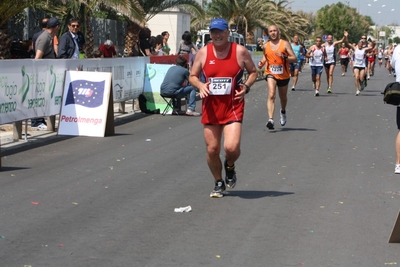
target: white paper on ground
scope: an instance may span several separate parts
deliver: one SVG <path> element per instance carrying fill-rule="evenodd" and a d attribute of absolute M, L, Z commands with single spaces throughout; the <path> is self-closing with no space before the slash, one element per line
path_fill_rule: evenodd
<path fill-rule="evenodd" d="M 186 206 L 188 207 L 184 207 L 176 208 L 175 207 L 174 212 L 178 212 L 182 213 L 183 212 L 190 212 L 192 210 L 191 206 Z"/>

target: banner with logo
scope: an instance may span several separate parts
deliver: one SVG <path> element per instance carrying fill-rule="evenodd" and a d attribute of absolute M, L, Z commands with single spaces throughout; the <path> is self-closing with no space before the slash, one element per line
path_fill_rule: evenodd
<path fill-rule="evenodd" d="M 105 130 L 111 85 L 111 73 L 99 72 L 67 71 L 65 77 L 65 84 L 64 88 L 61 112 L 59 122 L 58 134 L 64 135 L 83 136 L 87 136 L 104 137 Z"/>
<path fill-rule="evenodd" d="M 166 103 L 162 98 L 160 94 L 160 87 L 169 68 L 175 65 L 159 64 L 146 64 L 146 68 L 144 86 L 144 94 L 147 100 L 146 106 L 150 110 L 160 109 L 161 111 L 165 109 Z"/>
<path fill-rule="evenodd" d="M 31 118 L 55 115 L 60 113 L 61 101 L 64 81 L 65 71 L 72 70 L 80 70 L 90 72 L 111 72 L 113 76 L 113 90 L 114 102 L 120 102 L 136 98 L 143 92 L 144 80 L 145 64 L 149 62 L 149 57 L 138 57 L 136 58 L 89 59 L 79 59 L 33 60 L 29 59 L 7 60 L 0 60 L 0 124 L 8 123 Z M 87 73 L 89 77 L 93 73 Z"/>

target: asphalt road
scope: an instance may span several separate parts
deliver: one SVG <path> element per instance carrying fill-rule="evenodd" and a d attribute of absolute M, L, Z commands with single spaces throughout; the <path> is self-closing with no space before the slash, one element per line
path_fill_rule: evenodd
<path fill-rule="evenodd" d="M 350 73 L 341 78 L 339 65 L 334 74 L 333 94 L 325 94 L 326 78 L 324 73 L 320 98 L 313 95 L 309 66 L 305 66 L 296 91 L 289 91 L 288 120 L 286 127 L 279 126 L 279 100 L 275 117 L 275 131 L 268 131 L 265 126 L 267 118 L 265 81 L 258 81 L 246 97 L 246 111 L 243 125 L 242 154 L 236 165 L 238 180 L 237 187 L 222 199 L 212 199 L 208 197 L 214 185 L 205 158 L 205 147 L 199 118 L 183 116 L 135 115 L 116 127 L 116 136 L 102 138 L 76 137 L 55 137 L 48 142 L 7 153 L 2 159 L 3 168 L 0 177 L 0 266 L 5 267 L 61 267 L 190 266 L 313 266 L 351 266 L 374 267 L 400 264 L 400 244 L 389 244 L 388 240 L 400 208 L 400 176 L 394 174 L 396 125 L 395 120 L 395 107 L 384 104 L 380 93 L 388 82 L 395 81 L 382 69 L 378 69 L 361 95 L 356 98 L 353 79 Z M 193 209 L 188 213 L 175 213 L 173 208 L 189 206 Z"/>

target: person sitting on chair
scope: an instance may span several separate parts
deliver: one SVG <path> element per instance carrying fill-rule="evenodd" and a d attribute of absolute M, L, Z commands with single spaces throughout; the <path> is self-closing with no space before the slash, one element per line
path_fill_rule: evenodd
<path fill-rule="evenodd" d="M 162 95 L 167 96 L 173 96 L 177 99 L 184 97 L 189 94 L 188 108 L 185 115 L 192 116 L 200 116 L 201 114 L 195 111 L 196 105 L 196 89 L 192 85 L 188 85 L 189 72 L 187 68 L 187 62 L 186 58 L 182 56 L 178 56 L 176 60 L 176 65 L 169 68 L 160 87 Z M 174 113 L 179 114 L 180 107 L 178 107 L 174 102 Z"/>

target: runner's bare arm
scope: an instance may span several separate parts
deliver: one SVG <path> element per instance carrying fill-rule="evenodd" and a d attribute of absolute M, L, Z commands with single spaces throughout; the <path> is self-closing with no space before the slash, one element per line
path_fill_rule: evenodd
<path fill-rule="evenodd" d="M 348 32 L 346 31 L 344 31 L 344 39 L 345 45 L 349 47 L 354 50 L 355 50 L 355 46 L 354 46 L 348 42 Z"/>
<path fill-rule="evenodd" d="M 297 63 L 297 58 L 289 42 L 285 41 L 285 48 L 288 55 L 287 56 L 288 62 L 293 63 Z"/>
<path fill-rule="evenodd" d="M 343 42 L 345 37 L 344 36 L 339 40 L 334 42 L 333 45 L 335 46 L 342 43 Z"/>
<path fill-rule="evenodd" d="M 209 94 L 209 87 L 208 89 L 209 82 L 204 83 L 200 81 L 200 75 L 206 59 L 207 53 L 207 47 L 203 47 L 198 51 L 191 69 L 189 79 L 190 84 L 199 90 L 201 99 L 202 98 L 206 98 Z"/>
<path fill-rule="evenodd" d="M 241 84 L 241 90 L 236 90 L 235 99 L 236 100 L 243 100 L 245 93 L 246 95 L 247 88 L 250 88 L 254 83 L 257 77 L 257 70 L 255 66 L 252 58 L 250 54 L 247 49 L 243 46 L 238 45 L 240 46 L 237 46 L 237 55 L 238 63 L 244 70 L 245 68 L 248 74 L 248 77 L 244 84 Z"/>

